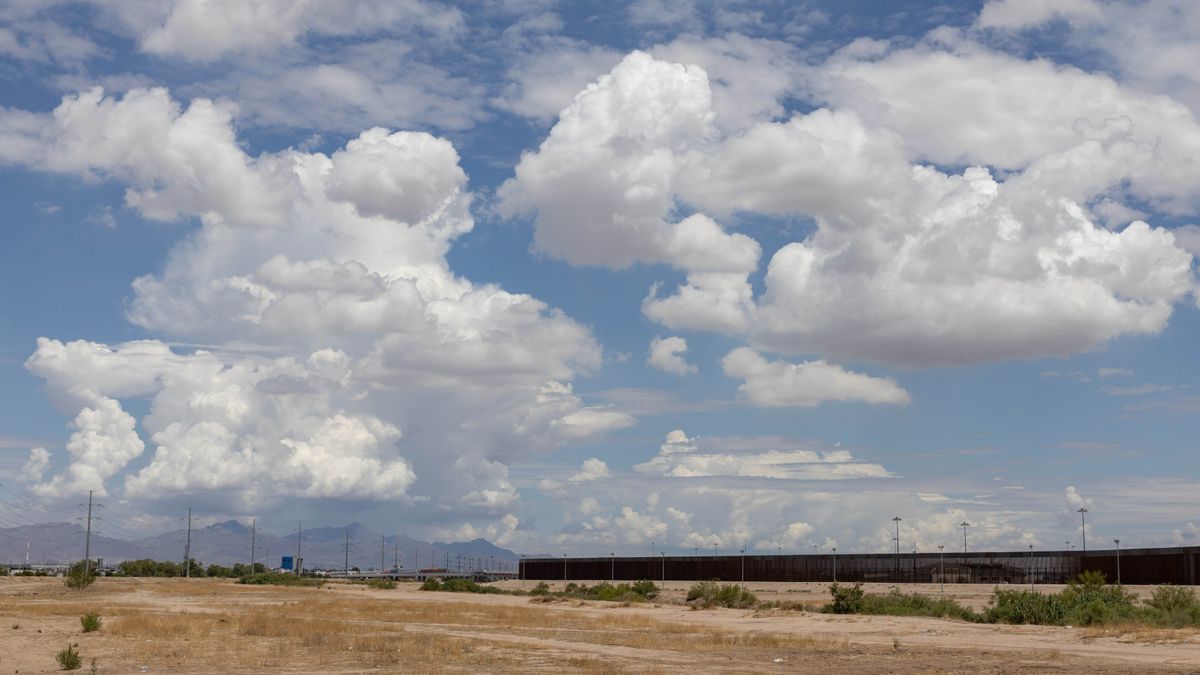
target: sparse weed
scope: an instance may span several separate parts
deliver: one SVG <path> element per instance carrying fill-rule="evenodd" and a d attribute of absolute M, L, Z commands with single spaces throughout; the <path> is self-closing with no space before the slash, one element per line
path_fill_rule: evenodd
<path fill-rule="evenodd" d="M 59 665 L 62 670 L 74 670 L 79 669 L 82 665 L 82 661 L 80 656 L 74 645 L 68 645 L 68 647 L 60 651 L 56 655 L 56 659 Z"/>
<path fill-rule="evenodd" d="M 97 631 L 101 628 L 102 620 L 99 614 L 94 612 L 89 612 L 81 617 L 80 620 L 83 632 L 92 632 Z"/>
<path fill-rule="evenodd" d="M 755 606 L 758 598 L 751 592 L 736 584 L 726 584 L 722 585 L 711 581 L 703 581 L 693 585 L 689 590 L 685 600 L 695 609 L 705 609 L 713 607 L 723 607 L 743 609 Z"/>

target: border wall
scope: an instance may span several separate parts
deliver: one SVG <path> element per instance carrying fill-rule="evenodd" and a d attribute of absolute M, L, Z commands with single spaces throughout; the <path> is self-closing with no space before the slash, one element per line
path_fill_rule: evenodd
<path fill-rule="evenodd" d="M 1118 580 L 1118 554 L 1117 550 L 1075 551 L 1010 551 L 1012 552 L 863 554 L 742 555 L 543 558 L 525 558 L 520 561 L 519 578 L 533 580 L 694 581 L 698 580 L 796 582 L 965 583 L 996 584 L 1064 584 L 1085 570 L 1099 570 L 1111 583 Z M 1125 584 L 1156 584 L 1197 585 L 1200 555 L 1199 547 L 1124 549 L 1119 552 L 1120 581 Z"/>

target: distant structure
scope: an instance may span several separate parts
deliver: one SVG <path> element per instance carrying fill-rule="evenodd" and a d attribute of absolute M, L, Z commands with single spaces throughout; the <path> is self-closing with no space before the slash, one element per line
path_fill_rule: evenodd
<path fill-rule="evenodd" d="M 1200 546 L 1190 547 L 1126 549 L 1118 550 L 973 552 L 961 554 L 918 553 L 846 554 L 821 554 L 795 555 L 710 555 L 639 557 L 522 558 L 517 576 L 531 580 L 710 580 L 733 581 L 744 581 L 833 582 L 835 566 L 838 582 L 1023 584 L 1062 584 L 1076 578 L 1083 571 L 1097 570 L 1115 583 L 1119 575 L 1124 584 L 1157 584 L 1196 585 L 1200 580 Z"/>

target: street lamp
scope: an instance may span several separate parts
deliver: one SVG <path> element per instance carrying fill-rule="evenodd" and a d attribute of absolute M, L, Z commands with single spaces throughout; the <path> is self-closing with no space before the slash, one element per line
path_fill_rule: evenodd
<path fill-rule="evenodd" d="M 743 547 L 740 551 L 741 557 L 741 583 L 744 587 L 745 576 L 744 572 L 745 568 L 745 542 Z"/>
<path fill-rule="evenodd" d="M 939 553 L 939 575 L 941 582 L 941 592 L 944 593 L 944 545 L 940 544 L 938 545 Z"/>
<path fill-rule="evenodd" d="M 564 567 L 563 578 L 564 582 L 566 582 L 568 578 L 567 569 L 567 555 L 565 552 L 563 555 L 564 560 L 563 569 Z"/>
<path fill-rule="evenodd" d="M 964 521 L 959 525 L 963 528 L 963 551 L 965 555 L 968 549 L 967 546 L 967 529 L 970 525 L 968 522 Z"/>
<path fill-rule="evenodd" d="M 1086 552 L 1086 514 L 1089 509 L 1082 507 L 1078 511 L 1081 515 L 1081 539 L 1083 552 Z"/>
<path fill-rule="evenodd" d="M 1034 578 L 1033 555 L 1033 551 L 1034 545 L 1030 542 L 1029 547 L 1030 554 L 1029 561 L 1030 590 L 1033 591 L 1034 589 Z"/>
<path fill-rule="evenodd" d="M 615 552 L 610 552 L 610 582 L 615 582 Z"/>
<path fill-rule="evenodd" d="M 837 580 L 836 577 L 836 567 L 837 557 L 836 559 L 837 548 L 833 546 L 832 550 L 833 554 L 833 581 L 835 584 Z"/>
<path fill-rule="evenodd" d="M 1120 539 L 1113 539 L 1114 543 L 1116 544 L 1117 564 L 1117 584 L 1121 585 L 1120 553 L 1119 543 Z"/>
<path fill-rule="evenodd" d="M 896 545 L 896 571 L 897 581 L 900 582 L 900 547 L 899 528 L 899 524 L 903 518 L 897 516 L 892 519 L 895 523 L 896 533 L 895 537 Z"/>
<path fill-rule="evenodd" d="M 665 584 L 665 552 L 660 552 L 662 557 L 662 580 Z"/>

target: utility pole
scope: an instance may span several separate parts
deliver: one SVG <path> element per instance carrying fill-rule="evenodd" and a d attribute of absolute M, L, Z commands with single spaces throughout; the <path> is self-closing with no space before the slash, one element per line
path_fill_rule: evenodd
<path fill-rule="evenodd" d="M 185 556 L 184 560 L 185 570 L 185 577 L 190 578 L 191 557 L 190 552 L 191 531 L 192 515 L 192 510 L 189 506 L 188 512 L 187 525 L 187 537 L 185 547 Z"/>
<path fill-rule="evenodd" d="M 85 538 L 85 549 L 84 576 L 90 576 L 90 545 L 91 525 L 93 505 L 93 495 L 94 491 L 89 491 L 88 511 Z"/>
<path fill-rule="evenodd" d="M 897 582 L 901 581 L 900 564 L 900 548 L 899 525 L 903 518 L 897 516 L 892 519 L 895 523 L 896 533 L 895 537 L 896 545 L 896 572 Z"/>
<path fill-rule="evenodd" d="M 944 594 L 944 544 L 938 544 L 939 554 L 939 573 L 941 588 L 940 592 Z"/>
<path fill-rule="evenodd" d="M 386 535 L 381 535 L 381 561 L 380 572 L 381 574 L 385 572 L 386 539 Z"/>
<path fill-rule="evenodd" d="M 250 568 L 249 572 L 253 574 L 255 570 L 255 558 L 256 550 L 255 552 L 256 544 L 256 519 L 252 519 L 252 532 L 251 545 Z"/>
<path fill-rule="evenodd" d="M 399 563 L 398 546 L 398 542 L 394 546 L 394 568 L 397 574 L 400 572 Z"/>
<path fill-rule="evenodd" d="M 27 549 L 25 559 L 25 568 L 29 570 L 30 556 L 30 535 L 27 534 Z"/>
<path fill-rule="evenodd" d="M 301 576 L 301 563 L 302 541 L 302 521 L 298 521 L 297 553 L 295 565 L 294 564 L 296 576 Z"/>
<path fill-rule="evenodd" d="M 349 578 L 349 544 L 350 534 L 348 526 L 345 532 L 345 543 L 344 574 L 344 578 Z"/>
<path fill-rule="evenodd" d="M 1082 551 L 1086 553 L 1086 514 L 1089 509 L 1081 507 L 1078 511 L 1081 515 L 1081 533 Z"/>
<path fill-rule="evenodd" d="M 1115 539 L 1113 540 L 1116 545 L 1116 553 L 1117 575 L 1117 585 L 1120 586 L 1121 584 L 1121 577 L 1120 556 L 1119 539 Z"/>

